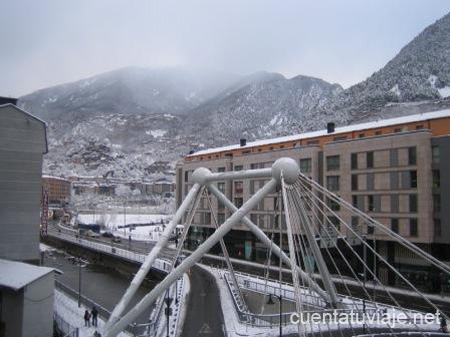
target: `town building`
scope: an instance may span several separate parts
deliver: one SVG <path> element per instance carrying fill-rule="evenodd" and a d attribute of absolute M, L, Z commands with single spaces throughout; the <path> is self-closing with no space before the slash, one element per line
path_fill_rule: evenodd
<path fill-rule="evenodd" d="M 49 204 L 63 206 L 70 202 L 71 194 L 71 183 L 69 180 L 59 177 L 43 175 L 42 180 L 43 189 L 48 192 L 48 200 Z"/>
<path fill-rule="evenodd" d="M 52 268 L 40 267 L 24 263 L 0 259 L 0 336 L 9 337 L 44 336 L 53 336 L 53 314 L 54 292 L 54 271 Z"/>
<path fill-rule="evenodd" d="M 39 243 L 42 184 L 42 168 L 43 156 L 47 151 L 46 124 L 41 120 L 14 105 L 17 100 L 0 98 L 0 234 L 0 336 L 10 337 L 33 336 L 49 336 L 53 334 L 53 314 L 54 276 L 53 269 L 35 266 L 40 262 L 40 252 Z"/>
<path fill-rule="evenodd" d="M 39 250 L 39 242 L 40 220 L 42 185 L 42 168 L 43 154 L 47 153 L 46 124 L 41 120 L 12 104 L 8 103 L 0 106 L 0 233 L 0 258 L 5 259 L 38 263 L 40 255 Z"/>
<path fill-rule="evenodd" d="M 330 122 L 325 130 L 247 143 L 241 139 L 241 144 L 205 150 L 190 154 L 177 164 L 177 194 L 176 199 L 178 207 L 191 186 L 191 174 L 197 167 L 208 167 L 212 172 L 234 171 L 270 167 L 275 160 L 281 157 L 290 157 L 296 159 L 302 172 L 386 226 L 443 261 L 450 261 L 450 210 L 443 206 L 450 202 L 450 180 L 445 173 L 450 170 L 450 109 L 335 128 Z M 334 212 L 368 239 L 379 253 L 403 273 L 414 276 L 415 283 L 424 287 L 429 286 L 433 271 L 431 267 L 385 235 L 368 226 L 359 223 L 343 210 L 335 208 Z M 267 257 L 267 249 L 241 224 L 224 237 L 232 256 L 254 261 L 264 261 Z M 274 229 L 279 195 L 275 192 L 248 215 L 250 219 L 279 242 L 278 229 Z M 188 237 L 188 248 L 194 248 L 214 231 L 213 218 L 205 199 L 201 201 Z M 217 187 L 238 207 L 246 201 L 264 184 L 263 180 L 218 182 Z M 213 213 L 220 224 L 232 214 L 213 198 Z M 380 267 L 376 271 L 380 279 L 389 284 L 397 283 L 395 274 L 388 272 L 387 268 Z M 283 249 L 288 250 L 286 237 L 282 237 Z M 342 227 L 343 236 L 348 235 Z M 320 226 L 319 231 L 327 230 Z"/>

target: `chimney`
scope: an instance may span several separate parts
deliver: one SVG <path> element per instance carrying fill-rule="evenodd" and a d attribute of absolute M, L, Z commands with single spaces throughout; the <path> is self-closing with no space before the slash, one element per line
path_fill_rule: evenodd
<path fill-rule="evenodd" d="M 241 147 L 246 146 L 246 139 L 245 138 L 241 138 L 240 141 L 240 145 Z"/>
<path fill-rule="evenodd" d="M 330 122 L 328 123 L 327 124 L 327 133 L 331 133 L 335 132 L 335 124 L 334 122 Z"/>

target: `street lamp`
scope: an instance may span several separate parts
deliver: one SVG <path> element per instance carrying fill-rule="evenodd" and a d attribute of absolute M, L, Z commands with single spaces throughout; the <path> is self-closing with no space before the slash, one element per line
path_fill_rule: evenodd
<path fill-rule="evenodd" d="M 79 284 L 78 291 L 78 306 L 80 309 L 81 305 L 81 258 L 78 258 L 78 269 L 79 273 L 78 278 L 78 286 Z"/>
<path fill-rule="evenodd" d="M 279 300 L 279 336 L 282 337 L 282 296 L 280 292 L 280 295 L 270 294 L 267 302 L 268 305 L 272 305 L 275 304 L 272 297 L 273 296 L 277 297 Z"/>

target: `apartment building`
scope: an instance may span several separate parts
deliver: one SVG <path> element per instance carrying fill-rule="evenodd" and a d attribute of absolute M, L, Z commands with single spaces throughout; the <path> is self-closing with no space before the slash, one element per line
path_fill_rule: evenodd
<path fill-rule="evenodd" d="M 191 154 L 177 164 L 177 206 L 181 204 L 191 185 L 190 176 L 197 167 L 206 167 L 214 172 L 243 170 L 257 168 L 270 167 L 275 160 L 282 157 L 290 157 L 298 161 L 302 172 L 397 233 L 444 261 L 450 260 L 450 211 L 443 207 L 450 198 L 450 182 L 445 173 L 450 167 L 450 109 L 336 128 L 330 122 L 325 130 L 248 143 L 243 140 L 237 145 L 205 150 Z M 382 233 L 362 223 L 330 201 L 325 200 L 338 217 L 344 220 L 367 239 L 375 249 L 399 270 L 415 279 L 416 284 L 428 287 L 431 281 L 432 268 Z M 283 212 L 279 210 L 280 196 L 277 192 L 267 197 L 249 216 L 252 221 L 274 238 L 274 242 L 280 242 L 280 231 L 282 248 L 287 250 L 287 242 Z M 202 200 L 189 234 L 188 246 L 193 249 L 214 231 L 214 216 L 221 224 L 232 214 L 212 197 L 212 213 L 206 200 Z M 268 250 L 243 226 L 237 226 L 225 237 L 232 256 L 254 261 L 265 261 Z M 265 183 L 261 180 L 218 182 L 217 186 L 238 208 L 258 189 Z M 376 268 L 377 264 L 372 255 L 370 259 L 380 279 L 391 284 L 397 283 L 394 275 L 381 266 Z M 327 228 L 317 222 L 318 230 L 322 232 Z M 354 239 L 355 248 L 362 247 L 361 243 Z M 341 228 L 343 236 L 349 235 L 345 228 Z M 330 243 L 323 241 L 320 245 L 330 247 Z M 277 224 L 281 218 L 281 231 Z"/>
<path fill-rule="evenodd" d="M 70 202 L 71 194 L 71 183 L 69 180 L 59 177 L 44 175 L 42 178 L 43 189 L 48 191 L 49 204 L 61 205 L 64 205 Z"/>

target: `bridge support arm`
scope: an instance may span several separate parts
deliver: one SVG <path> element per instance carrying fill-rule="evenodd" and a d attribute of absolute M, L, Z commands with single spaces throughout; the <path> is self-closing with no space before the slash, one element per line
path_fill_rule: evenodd
<path fill-rule="evenodd" d="M 195 198 L 200 189 L 200 185 L 195 183 L 177 211 L 172 221 L 172 224 L 167 226 L 165 230 L 151 251 L 147 256 L 138 272 L 137 272 L 122 298 L 113 310 L 109 319 L 105 325 L 105 330 L 106 330 L 119 320 L 120 316 L 128 305 L 158 256 L 162 248 L 166 246 L 172 232 L 173 232 L 191 203 Z"/>
<path fill-rule="evenodd" d="M 284 251 L 269 239 L 265 233 L 247 217 L 243 217 L 242 221 L 248 228 L 266 247 L 271 248 L 274 254 L 279 258 L 289 267 L 291 267 L 291 263 L 290 259 Z M 296 271 L 299 275 L 311 288 L 315 292 L 325 301 L 329 303 L 331 302 L 331 298 L 312 278 L 297 265 L 295 267 Z M 229 209 L 233 212 L 235 212 L 239 209 L 224 195 L 220 191 L 217 187 L 211 185 L 207 188 L 213 195 Z"/>
<path fill-rule="evenodd" d="M 105 330 L 105 337 L 111 337 L 116 336 L 119 332 L 123 330 L 128 324 L 132 322 L 150 305 L 161 295 L 181 276 L 186 272 L 212 248 L 226 234 L 237 224 L 255 207 L 265 198 L 265 196 L 274 190 L 277 184 L 277 179 L 272 179 L 254 195 L 236 212 L 219 227 L 212 236 L 211 236 L 202 244 L 176 268 L 169 274 L 148 294 L 133 308 L 129 312 L 113 325 Z"/>

